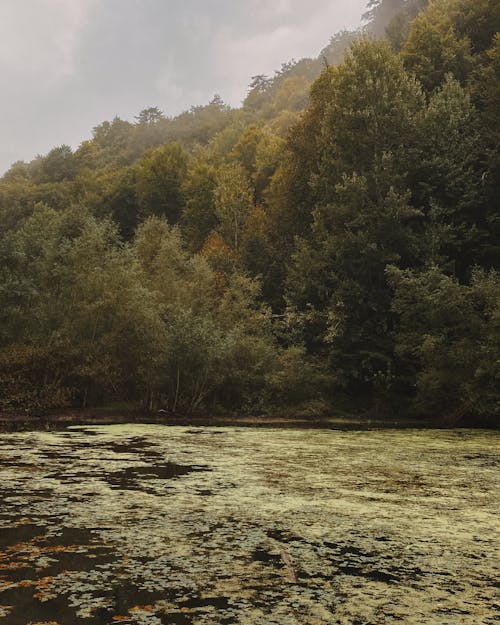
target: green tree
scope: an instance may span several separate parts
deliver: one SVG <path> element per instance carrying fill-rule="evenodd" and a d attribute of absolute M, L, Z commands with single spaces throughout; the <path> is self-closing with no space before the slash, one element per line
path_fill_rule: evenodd
<path fill-rule="evenodd" d="M 287 266 L 294 250 L 296 237 L 307 234 L 312 220 L 312 210 L 316 202 L 316 189 L 311 184 L 314 176 L 318 174 L 318 153 L 323 115 L 331 93 L 331 75 L 334 68 L 327 68 L 311 87 L 310 105 L 307 110 L 291 128 L 282 152 L 279 166 L 273 175 L 266 193 L 266 206 L 269 223 L 269 240 L 274 253 L 264 278 L 264 289 L 274 310 L 281 313 L 285 305 L 283 295 Z"/>
<path fill-rule="evenodd" d="M 480 160 L 480 172 L 481 184 L 486 201 L 485 222 L 485 229 L 489 236 L 482 241 L 482 261 L 485 265 L 500 269 L 500 220 L 498 216 L 498 197 L 500 197 L 500 117 L 499 113 L 500 107 L 500 34 L 496 34 L 492 44 L 485 54 L 485 62 L 476 72 L 472 89 L 473 98 L 478 110 L 480 140 L 483 150 Z"/>
<path fill-rule="evenodd" d="M 451 14 L 455 29 L 460 36 L 468 38 L 471 43 L 471 48 L 474 55 L 478 55 L 480 61 L 482 55 L 489 49 L 500 31 L 500 6 L 496 0 L 456 0 L 451 6 Z"/>
<path fill-rule="evenodd" d="M 441 86 L 431 97 L 422 117 L 419 132 L 421 139 L 420 150 L 421 154 L 420 163 L 411 171 L 414 200 L 427 213 L 428 222 L 426 239 L 431 248 L 427 253 L 434 263 L 441 263 L 463 280 L 471 266 L 484 260 L 484 251 L 490 236 L 486 221 L 486 199 L 479 169 L 480 155 L 482 150 L 481 137 L 478 131 L 477 115 L 468 92 L 449 74 Z"/>
<path fill-rule="evenodd" d="M 61 246 L 61 268 L 64 272 L 59 296 L 54 302 L 54 295 L 50 299 L 56 314 L 60 317 L 55 324 L 54 331 L 63 352 L 74 354 L 75 365 L 72 374 L 75 385 L 79 390 L 79 397 L 84 405 L 114 399 L 138 400 L 142 397 L 157 358 L 164 331 L 153 297 L 143 285 L 139 266 L 130 249 L 117 246 L 116 235 L 106 224 L 100 225 L 90 223 L 77 238 Z"/>
<path fill-rule="evenodd" d="M 263 389 L 266 373 L 273 366 L 274 350 L 270 329 L 270 315 L 258 302 L 258 285 L 250 279 L 233 274 L 222 284 L 204 256 L 190 257 L 183 247 L 179 231 L 171 228 L 166 222 L 155 218 L 147 221 L 138 230 L 135 247 L 150 290 L 156 298 L 165 328 L 165 340 L 161 346 L 162 354 L 155 372 L 153 387 L 155 402 L 174 410 L 194 410 L 209 403 L 227 406 L 243 405 Z"/>
<path fill-rule="evenodd" d="M 370 398 L 381 409 L 381 402 L 392 392 L 394 384 L 391 299 L 384 271 L 388 263 L 407 265 L 418 261 L 420 250 L 417 232 L 422 213 L 412 207 L 407 189 L 409 170 L 415 162 L 418 120 L 424 101 L 420 87 L 405 71 L 400 60 L 385 43 L 362 41 L 353 46 L 343 65 L 326 71 L 329 87 L 323 91 L 322 115 L 316 115 L 321 133 L 318 144 L 317 169 L 309 181 L 313 191 L 310 197 L 315 206 L 311 233 L 300 240 L 289 272 L 287 297 L 292 311 L 304 328 L 303 335 L 309 348 L 328 356 L 336 385 L 352 396 Z"/>
<path fill-rule="evenodd" d="M 226 242 L 237 251 L 243 228 L 253 206 L 253 193 L 246 170 L 240 164 L 230 164 L 218 170 L 217 179 L 217 185 L 214 193 L 215 201 L 215 211 L 219 221 L 219 229 Z"/>
<path fill-rule="evenodd" d="M 282 161 L 284 152 L 285 140 L 267 127 L 263 132 L 261 139 L 256 147 L 255 160 L 255 171 L 253 176 L 253 180 L 255 189 L 255 198 L 258 203 L 264 201 L 272 180 Z"/>
<path fill-rule="evenodd" d="M 165 216 L 171 224 L 177 223 L 181 217 L 184 201 L 182 186 L 187 170 L 187 157 L 179 143 L 173 143 L 149 151 L 137 165 L 136 182 L 137 197 L 142 219 L 152 215 Z"/>
<path fill-rule="evenodd" d="M 93 130 L 93 134 L 92 143 L 94 144 L 95 156 L 92 160 L 95 164 L 95 166 L 102 167 L 109 164 L 124 165 L 131 164 L 134 159 L 134 152 L 132 148 L 132 139 L 136 129 L 134 125 L 117 117 L 110 122 L 106 121 L 97 126 Z M 88 146 L 84 149 L 88 152 Z"/>
<path fill-rule="evenodd" d="M 250 178 L 255 174 L 255 164 L 257 148 L 262 138 L 262 132 L 260 128 L 255 125 L 251 125 L 243 132 L 238 141 L 230 153 L 230 157 L 239 162 L 246 170 Z"/>
<path fill-rule="evenodd" d="M 473 68 L 473 60 L 470 41 L 468 37 L 460 34 L 453 23 L 453 10 L 456 0 L 435 0 L 430 3 L 428 10 L 420 14 L 412 23 L 408 37 L 402 49 L 402 53 L 406 68 L 414 73 L 427 91 L 432 91 L 441 85 L 448 74 L 453 75 L 461 84 L 465 84 L 468 79 Z"/>
<path fill-rule="evenodd" d="M 115 228 L 108 222 L 98 222 L 85 211 L 74 209 L 60 213 L 39 205 L 33 215 L 26 219 L 9 244 L 16 255 L 15 264 L 11 264 L 10 283 L 16 278 L 20 287 L 16 295 L 4 292 L 0 294 L 6 305 L 4 311 L 7 321 L 5 343 L 17 346 L 15 354 L 29 359 L 39 372 L 46 366 L 45 372 L 37 381 L 30 377 L 31 383 L 40 385 L 34 391 L 47 408 L 49 401 L 67 400 L 65 389 L 70 389 L 73 398 L 84 403 L 139 397 L 144 372 L 153 361 L 161 327 L 150 297 L 141 284 L 138 265 L 128 249 L 120 246 Z M 23 325 L 12 325 L 14 312 Z M 46 395 L 51 388 L 54 393 L 51 400 Z"/>
<path fill-rule="evenodd" d="M 218 221 L 215 210 L 215 191 L 217 183 L 216 169 L 208 157 L 201 155 L 189 164 L 185 179 L 183 181 L 183 194 L 185 198 L 185 204 L 182 215 L 181 223 L 184 236 L 191 251 L 196 252 L 200 251 L 205 241 L 217 225 Z"/>
<path fill-rule="evenodd" d="M 135 118 L 137 125 L 150 125 L 154 124 L 166 118 L 163 113 L 158 107 L 148 107 L 150 108 L 143 109 Z"/>
<path fill-rule="evenodd" d="M 476 269 L 469 285 L 461 285 L 454 279 L 444 274 L 435 266 L 424 272 L 402 271 L 392 268 L 389 272 L 390 280 L 395 292 L 393 307 L 399 319 L 397 327 L 397 350 L 410 372 L 416 388 L 415 406 L 416 412 L 426 417 L 443 418 L 451 424 L 457 424 L 465 417 L 486 418 L 492 422 L 500 416 L 500 405 L 497 392 L 500 382 L 500 274 Z"/>

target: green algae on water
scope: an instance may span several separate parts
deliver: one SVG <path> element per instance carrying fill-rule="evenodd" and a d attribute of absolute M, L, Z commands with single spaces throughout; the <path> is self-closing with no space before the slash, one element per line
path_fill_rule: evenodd
<path fill-rule="evenodd" d="M 312 625 L 402 623 L 413 625 L 489 625 L 499 619 L 499 524 L 498 520 L 500 437 L 497 433 L 477 431 L 385 431 L 355 432 L 120 425 L 73 428 L 62 432 L 0 435 L 0 625 L 54 624 L 63 625 L 162 625 L 169 624 Z"/>

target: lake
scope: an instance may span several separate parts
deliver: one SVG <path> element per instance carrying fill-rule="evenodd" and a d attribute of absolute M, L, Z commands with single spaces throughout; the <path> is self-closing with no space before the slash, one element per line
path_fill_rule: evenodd
<path fill-rule="evenodd" d="M 134 425 L 73 427 L 59 432 L 0 433 L 0 625 L 108 625 L 120 623 L 135 625 L 374 625 L 384 623 L 494 625 L 500 617 L 500 479 L 500 433 L 487 431 L 397 430 L 351 431 L 225 427 L 177 427 Z"/>

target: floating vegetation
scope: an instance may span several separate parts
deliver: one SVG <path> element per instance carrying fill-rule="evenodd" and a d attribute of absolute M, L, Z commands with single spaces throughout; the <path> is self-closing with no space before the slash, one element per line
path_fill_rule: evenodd
<path fill-rule="evenodd" d="M 418 625 L 494 625 L 500 616 L 499 596 L 498 471 L 500 455 L 499 434 L 476 431 L 398 431 L 358 432 L 172 427 L 132 425 L 72 428 L 66 431 L 0 435 L 0 625 L 369 625 L 393 622 Z"/>

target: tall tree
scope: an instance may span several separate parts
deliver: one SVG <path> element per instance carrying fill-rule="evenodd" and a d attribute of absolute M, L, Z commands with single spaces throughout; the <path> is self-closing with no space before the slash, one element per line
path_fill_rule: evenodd
<path fill-rule="evenodd" d="M 150 125 L 154 124 L 166 118 L 163 113 L 158 107 L 148 107 L 150 108 L 143 109 L 135 118 L 137 125 Z"/>
<path fill-rule="evenodd" d="M 186 200 L 181 219 L 182 231 L 189 247 L 192 252 L 200 251 L 205 241 L 218 223 L 215 208 L 215 191 L 217 184 L 216 168 L 209 158 L 202 153 L 190 163 L 183 184 L 183 193 Z"/>
<path fill-rule="evenodd" d="M 136 189 L 139 207 L 143 219 L 152 215 L 165 216 L 171 224 L 177 223 L 180 219 L 184 203 L 182 188 L 183 181 L 187 170 L 187 157 L 180 144 L 173 143 L 149 151 L 137 165 L 136 182 Z"/>
<path fill-rule="evenodd" d="M 420 212 L 409 205 L 408 172 L 415 162 L 419 113 L 424 101 L 420 87 L 405 71 L 400 60 L 387 44 L 362 41 L 353 46 L 343 65 L 326 72 L 330 88 L 324 91 L 322 115 L 317 115 L 320 138 L 318 145 L 317 172 L 311 179 L 315 205 L 311 235 L 300 240 L 288 278 L 288 298 L 294 318 L 304 325 L 304 337 L 311 348 L 328 355 L 337 386 L 360 397 L 368 395 L 377 402 L 387 395 L 394 381 L 391 300 L 385 276 L 385 266 L 391 262 L 405 266 L 419 258 L 419 246 L 414 224 L 420 222 Z"/>
<path fill-rule="evenodd" d="M 253 206 L 253 193 L 246 170 L 240 165 L 235 163 L 227 165 L 219 170 L 217 178 L 217 185 L 215 191 L 215 209 L 219 222 L 219 229 L 226 242 L 236 250 L 239 246 L 242 232 Z"/>
<path fill-rule="evenodd" d="M 395 291 L 393 307 L 398 316 L 397 332 L 397 350 L 408 368 L 412 373 L 416 393 L 413 408 L 417 414 L 448 420 L 449 424 L 458 424 L 462 418 L 478 414 L 494 423 L 500 414 L 498 390 L 500 383 L 500 277 L 498 273 L 475 269 L 470 285 L 460 285 L 457 280 L 445 275 L 435 266 L 423 272 L 401 271 L 391 267 L 389 274 L 390 281 Z"/>
<path fill-rule="evenodd" d="M 455 5 L 455 0 L 436 0 L 429 5 L 428 10 L 420 14 L 412 23 L 408 37 L 402 49 L 402 54 L 406 67 L 415 74 L 426 90 L 430 92 L 439 87 L 443 82 L 447 74 L 452 74 L 461 84 L 465 84 L 473 68 L 473 60 L 470 39 L 465 35 L 458 32 L 453 20 L 453 9 Z"/>
<path fill-rule="evenodd" d="M 421 119 L 419 133 L 421 139 L 419 164 L 414 167 L 410 175 L 414 194 L 413 201 L 424 210 L 428 218 L 427 235 L 426 240 L 432 248 L 427 253 L 434 263 L 440 264 L 463 281 L 469 277 L 470 267 L 483 261 L 490 234 L 487 222 L 487 210 L 485 188 L 481 181 L 482 173 L 479 168 L 481 150 L 481 137 L 478 131 L 477 115 L 468 92 L 449 74 L 443 84 L 431 97 Z"/>

